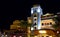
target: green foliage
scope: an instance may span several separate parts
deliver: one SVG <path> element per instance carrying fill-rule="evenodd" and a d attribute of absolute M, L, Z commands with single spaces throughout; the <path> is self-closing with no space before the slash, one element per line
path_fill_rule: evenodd
<path fill-rule="evenodd" d="M 55 25 L 53 25 L 53 29 L 54 27 L 56 31 L 59 27 L 59 21 L 60 19 L 57 17 L 53 18 L 54 22 L 55 20 Z"/>
<path fill-rule="evenodd" d="M 26 28 L 27 26 L 27 22 L 25 21 L 21 21 L 21 25 L 20 23 L 21 27 Z"/>
<path fill-rule="evenodd" d="M 53 28 L 57 29 L 58 27 L 58 25 L 53 25 Z"/>

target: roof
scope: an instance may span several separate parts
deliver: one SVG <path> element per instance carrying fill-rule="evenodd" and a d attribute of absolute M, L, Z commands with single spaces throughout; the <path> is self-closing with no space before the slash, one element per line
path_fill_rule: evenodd
<path fill-rule="evenodd" d="M 46 14 L 42 16 L 45 16 L 52 15 L 54 14 L 46 13 Z"/>

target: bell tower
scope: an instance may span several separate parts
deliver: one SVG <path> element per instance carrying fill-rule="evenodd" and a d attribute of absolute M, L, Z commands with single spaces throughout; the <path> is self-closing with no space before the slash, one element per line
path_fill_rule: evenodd
<path fill-rule="evenodd" d="M 42 14 L 42 10 L 40 6 L 41 5 L 35 5 L 31 8 L 31 12 L 32 22 L 31 30 L 41 29 L 41 16 L 43 13 Z"/>

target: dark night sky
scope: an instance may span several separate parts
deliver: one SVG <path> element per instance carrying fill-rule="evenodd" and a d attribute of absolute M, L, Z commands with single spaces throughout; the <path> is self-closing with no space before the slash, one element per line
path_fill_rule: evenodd
<path fill-rule="evenodd" d="M 26 20 L 29 15 L 30 17 L 30 9 L 32 6 L 32 5 L 36 4 L 40 4 L 43 10 L 43 13 L 48 13 L 46 12 L 53 13 L 60 12 L 60 1 L 58 0 L 3 0 L 1 1 L 0 2 L 1 2 L 0 7 L 1 11 L 0 9 L 0 28 L 5 29 L 9 29 L 9 25 L 11 24 L 13 20 L 17 19 L 22 20 L 20 19 Z"/>

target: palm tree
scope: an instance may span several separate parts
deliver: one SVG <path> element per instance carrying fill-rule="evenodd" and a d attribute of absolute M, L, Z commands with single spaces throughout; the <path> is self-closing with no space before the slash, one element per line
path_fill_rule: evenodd
<path fill-rule="evenodd" d="M 57 22 L 55 23 L 57 24 L 53 25 L 53 29 L 54 27 L 56 31 L 60 31 L 60 18 L 59 17 L 55 17 L 53 20 Z M 59 33 L 58 35 L 57 33 L 57 37 L 60 37 Z"/>
<path fill-rule="evenodd" d="M 26 28 L 27 26 L 27 21 L 21 20 L 21 24 L 20 24 L 22 28 Z"/>
<path fill-rule="evenodd" d="M 54 23 L 53 27 L 56 31 L 59 27 L 59 21 L 58 17 L 54 17 L 53 20 L 55 21 L 55 25 Z"/>

